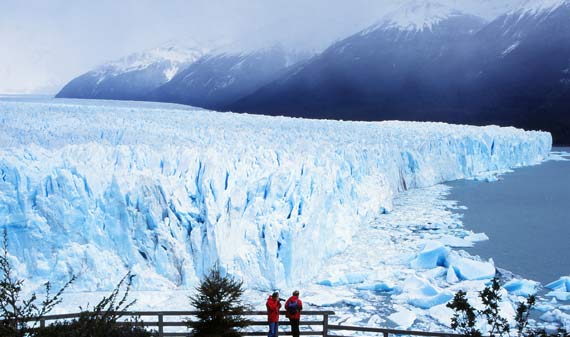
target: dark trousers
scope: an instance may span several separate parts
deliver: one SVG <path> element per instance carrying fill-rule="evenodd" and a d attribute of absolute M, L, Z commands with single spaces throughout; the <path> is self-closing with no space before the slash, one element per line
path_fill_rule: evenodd
<path fill-rule="evenodd" d="M 270 322 L 269 325 L 269 330 L 268 337 L 277 337 L 278 335 L 278 322 Z"/>
<path fill-rule="evenodd" d="M 300 320 L 298 319 L 290 319 L 291 325 L 292 336 L 295 337 L 299 337 L 300 335 L 299 328 L 299 324 Z"/>

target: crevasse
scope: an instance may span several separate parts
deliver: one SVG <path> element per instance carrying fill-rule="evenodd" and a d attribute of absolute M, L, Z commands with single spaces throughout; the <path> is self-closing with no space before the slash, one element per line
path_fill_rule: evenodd
<path fill-rule="evenodd" d="M 392 197 L 400 191 L 473 176 L 486 172 L 539 163 L 548 155 L 553 141 L 549 133 L 491 126 L 483 127 L 451 125 L 441 123 L 321 121 L 224 113 L 166 104 L 60 100 L 43 100 L 32 102 L 0 101 L 0 225 L 8 230 L 10 251 L 19 276 L 32 280 L 60 282 L 72 274 L 80 275 L 76 287 L 85 291 L 112 288 L 118 277 L 130 269 L 138 275 L 136 287 L 140 289 L 158 289 L 193 285 L 215 263 L 243 279 L 249 287 L 264 288 L 298 284 L 310 280 L 329 257 L 346 249 L 358 224 L 380 213 L 392 210 Z"/>

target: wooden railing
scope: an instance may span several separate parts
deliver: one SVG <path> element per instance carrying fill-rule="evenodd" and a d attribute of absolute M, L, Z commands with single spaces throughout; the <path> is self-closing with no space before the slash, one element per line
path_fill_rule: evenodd
<path fill-rule="evenodd" d="M 130 311 L 128 312 L 120 312 L 123 320 L 135 317 L 139 319 L 135 324 L 158 332 L 159 337 L 167 337 L 190 336 L 190 330 L 187 329 L 187 321 L 195 319 L 197 311 Z M 329 316 L 334 315 L 334 311 L 321 311 L 303 310 L 303 318 L 300 323 L 300 328 L 305 330 L 300 332 L 301 335 L 318 336 L 328 336 L 327 328 Z M 244 313 L 244 316 L 251 316 L 258 319 L 251 319 L 252 322 L 249 327 L 241 332 L 243 336 L 266 336 L 268 328 L 267 317 L 267 311 L 249 311 Z M 50 315 L 43 317 L 39 322 L 39 326 L 46 326 L 53 322 L 57 321 L 74 319 L 79 317 L 79 312 L 74 314 Z M 279 326 L 279 335 L 291 335 L 289 320 L 285 318 L 285 311 L 282 311 Z M 129 323 L 119 322 L 119 324 L 131 324 Z"/>
<path fill-rule="evenodd" d="M 336 314 L 332 311 L 322 311 L 304 310 L 300 321 L 301 335 L 306 336 L 341 337 L 349 337 L 348 332 L 360 332 L 359 336 L 378 336 L 387 337 L 391 335 L 421 336 L 434 337 L 463 337 L 463 335 L 441 332 L 431 332 L 365 327 L 338 325 L 329 324 L 329 317 Z M 173 337 L 190 336 L 190 332 L 187 328 L 187 321 L 195 319 L 197 311 L 130 311 L 121 313 L 122 319 L 137 318 L 136 324 L 158 332 L 158 337 Z M 268 328 L 266 311 L 249 311 L 243 315 L 251 316 L 257 319 L 251 319 L 252 323 L 249 327 L 241 332 L 243 336 L 266 336 Z M 56 321 L 75 319 L 79 317 L 79 312 L 74 314 L 52 315 L 46 316 L 39 320 L 39 326 L 45 326 Z M 284 316 L 285 312 L 283 310 L 279 326 L 279 336 L 291 336 L 289 321 Z M 119 324 L 131 324 L 124 322 L 119 322 Z"/>
<path fill-rule="evenodd" d="M 440 332 L 430 332 L 420 331 L 402 330 L 382 328 L 362 327 L 354 326 L 332 325 L 328 325 L 328 331 L 335 331 L 335 334 L 330 334 L 327 336 L 342 337 L 349 337 L 346 335 L 337 334 L 336 332 L 342 331 L 363 332 L 368 332 L 367 336 L 378 335 L 382 334 L 383 337 L 387 337 L 390 335 L 420 336 L 437 337 L 466 337 L 463 335 L 450 333 Z M 361 334 L 358 336 L 362 336 Z"/>

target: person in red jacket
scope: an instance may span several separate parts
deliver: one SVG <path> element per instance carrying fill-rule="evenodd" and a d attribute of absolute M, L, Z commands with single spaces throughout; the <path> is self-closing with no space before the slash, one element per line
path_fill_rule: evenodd
<path fill-rule="evenodd" d="M 299 337 L 300 333 L 299 329 L 299 325 L 302 308 L 302 302 L 299 298 L 299 291 L 295 290 L 290 298 L 285 303 L 286 314 L 289 319 L 291 323 L 291 329 L 293 337 Z"/>
<path fill-rule="evenodd" d="M 279 297 L 279 294 L 276 290 L 267 300 L 266 305 L 268 317 L 269 326 L 269 330 L 268 337 L 278 337 L 278 330 L 279 312 L 281 305 Z"/>

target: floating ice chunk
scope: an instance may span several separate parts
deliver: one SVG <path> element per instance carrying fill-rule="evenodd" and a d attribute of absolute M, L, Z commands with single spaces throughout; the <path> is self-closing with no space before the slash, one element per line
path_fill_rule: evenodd
<path fill-rule="evenodd" d="M 438 242 L 429 241 L 423 249 L 414 260 L 412 260 L 410 264 L 412 268 L 417 269 L 431 269 L 440 266 L 445 266 L 447 257 L 451 249 L 447 247 Z"/>
<path fill-rule="evenodd" d="M 417 317 L 415 313 L 414 312 L 404 308 L 397 308 L 398 311 L 386 317 L 395 323 L 396 323 L 399 328 L 406 329 L 410 327 L 414 322 Z"/>
<path fill-rule="evenodd" d="M 420 278 L 416 276 L 411 276 L 404 281 L 401 287 L 402 293 L 404 293 L 412 295 L 412 294 L 420 296 L 434 296 L 438 294 L 439 290 L 428 281 L 430 280 Z"/>
<path fill-rule="evenodd" d="M 451 235 L 443 235 L 438 241 L 447 246 L 456 248 L 460 248 L 473 247 L 474 243 L 470 240 L 468 240 L 465 238 L 461 238 Z"/>
<path fill-rule="evenodd" d="M 523 279 L 514 279 L 504 284 L 503 288 L 504 288 L 510 293 L 514 295 L 523 296 L 535 295 L 539 287 L 540 283 L 535 281 Z"/>
<path fill-rule="evenodd" d="M 546 312 L 554 309 L 554 306 L 550 304 L 539 304 L 534 307 L 537 311 Z"/>
<path fill-rule="evenodd" d="M 548 156 L 547 160 L 552 161 L 570 161 L 570 154 L 569 152 L 559 151 L 551 151 L 549 156 Z"/>
<path fill-rule="evenodd" d="M 446 277 L 446 281 L 451 284 L 452 284 L 456 283 L 460 281 L 459 277 L 455 271 L 455 268 L 448 268 L 447 271 Z"/>
<path fill-rule="evenodd" d="M 570 321 L 570 315 L 565 313 L 558 309 L 554 309 L 554 310 L 547 312 L 540 316 L 540 319 L 547 322 L 567 322 L 567 323 L 563 325 L 567 325 Z"/>
<path fill-rule="evenodd" d="M 548 284 L 545 287 L 554 291 L 552 291 L 546 294 L 546 296 L 551 296 L 561 301 L 570 301 L 570 276 L 564 276 L 555 281 Z"/>
<path fill-rule="evenodd" d="M 460 256 L 455 252 L 451 252 L 447 260 L 448 264 L 448 268 L 453 268 L 457 276 L 461 280 L 480 280 L 493 278 L 495 275 L 495 268 L 494 264 L 491 259 L 487 262 L 483 261 L 478 261 L 464 257 Z"/>
<path fill-rule="evenodd" d="M 414 298 L 409 300 L 410 304 L 423 309 L 428 309 L 435 306 L 447 303 L 452 299 L 454 295 L 450 292 L 442 292 L 434 296 Z"/>
<path fill-rule="evenodd" d="M 394 290 L 394 286 L 390 283 L 379 281 L 379 282 L 364 284 L 357 286 L 358 291 L 359 290 L 368 290 L 382 292 L 389 292 L 393 290 Z"/>
<path fill-rule="evenodd" d="M 332 276 L 318 281 L 317 284 L 328 286 L 338 286 L 343 285 L 363 283 L 367 279 L 367 274 L 363 273 L 356 273 L 351 273 L 336 275 L 330 275 Z"/>
<path fill-rule="evenodd" d="M 570 301 L 570 292 L 554 291 L 552 291 L 548 293 L 547 292 L 546 296 L 550 296 L 555 298 L 560 301 Z"/>
<path fill-rule="evenodd" d="M 438 267 L 431 269 L 421 272 L 421 275 L 426 278 L 432 280 L 443 278 L 447 273 L 447 269 L 444 267 Z"/>
<path fill-rule="evenodd" d="M 411 276 L 403 282 L 401 290 L 403 292 L 399 295 L 399 298 L 405 300 L 410 304 L 418 308 L 427 309 L 440 304 L 448 302 L 454 295 L 450 292 L 444 291 L 431 284 L 429 280 L 420 278 L 416 276 Z"/>
<path fill-rule="evenodd" d="M 483 172 L 478 174 L 473 177 L 473 180 L 480 181 L 490 182 L 494 182 L 500 180 L 500 176 L 506 173 L 508 173 L 512 172 L 512 170 L 506 169 L 504 170 L 498 170 Z"/>
<path fill-rule="evenodd" d="M 548 284 L 545 287 L 552 290 L 564 292 L 570 292 L 570 276 L 564 276 L 555 281 Z"/>
<path fill-rule="evenodd" d="M 464 239 L 473 242 L 478 242 L 485 241 L 489 240 L 489 237 L 484 233 L 474 233 L 465 237 Z"/>
<path fill-rule="evenodd" d="M 453 316 L 454 312 L 452 309 L 447 307 L 446 304 L 442 304 L 435 306 L 431 307 L 428 311 L 428 315 L 436 320 L 441 324 L 446 326 L 450 326 L 451 318 Z"/>
<path fill-rule="evenodd" d="M 365 281 L 367 277 L 367 273 L 351 272 L 353 273 L 349 273 L 345 274 L 348 284 L 356 284 L 361 283 Z"/>
<path fill-rule="evenodd" d="M 478 181 L 491 182 L 495 182 L 499 180 L 499 179 L 498 175 L 494 174 L 489 174 L 487 175 L 481 175 L 474 177 L 474 180 Z"/>
<path fill-rule="evenodd" d="M 382 326 L 385 321 L 385 320 L 380 317 L 380 316 L 375 314 L 370 317 L 367 323 L 367 326 L 375 328 L 376 327 Z"/>

